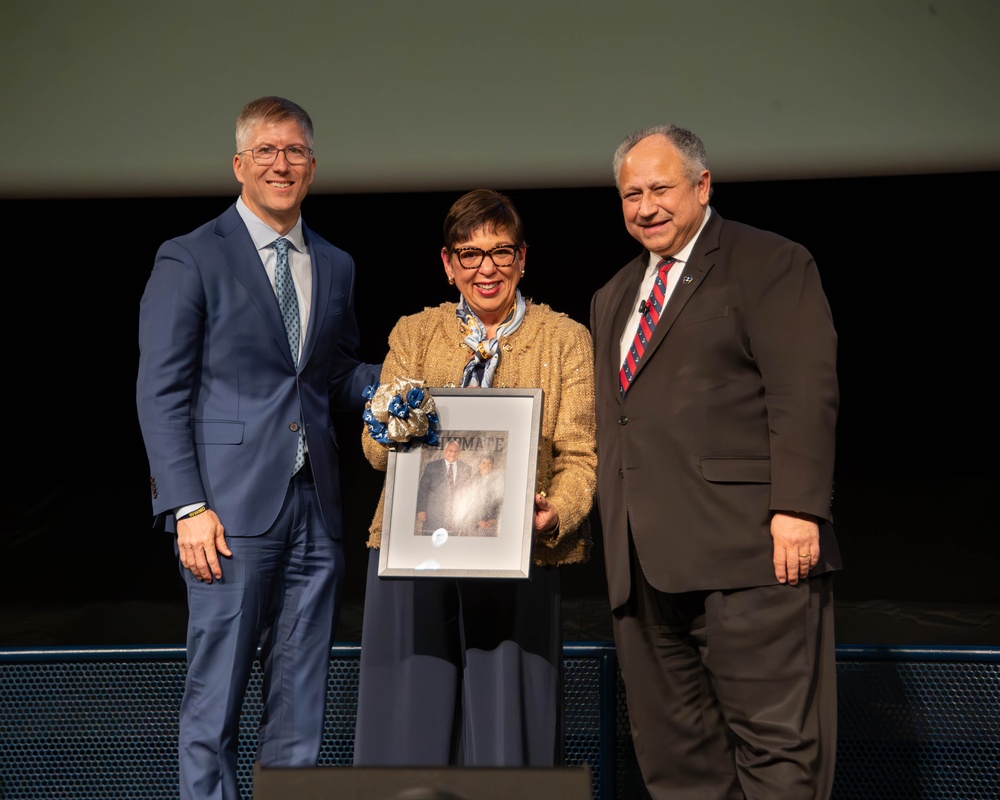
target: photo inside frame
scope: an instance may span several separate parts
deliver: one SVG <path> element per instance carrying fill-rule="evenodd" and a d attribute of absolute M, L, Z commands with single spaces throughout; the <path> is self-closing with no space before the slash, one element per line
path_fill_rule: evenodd
<path fill-rule="evenodd" d="M 453 536 L 498 536 L 502 522 L 502 512 L 505 484 L 508 437 L 507 431 L 459 430 L 441 430 L 437 447 L 421 446 L 421 469 L 417 495 L 414 534 L 442 538 Z"/>

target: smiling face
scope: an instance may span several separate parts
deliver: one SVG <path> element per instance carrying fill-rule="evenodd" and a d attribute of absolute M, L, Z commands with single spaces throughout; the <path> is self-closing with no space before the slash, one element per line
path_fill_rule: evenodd
<path fill-rule="evenodd" d="M 694 236 L 702 222 L 709 197 L 710 177 L 708 170 L 703 170 L 692 180 L 681 154 L 669 140 L 660 135 L 653 135 L 639 141 L 626 155 L 621 166 L 619 186 L 625 223 L 629 233 L 647 249 L 663 257 L 676 255 Z"/>
<path fill-rule="evenodd" d="M 249 209 L 263 221 L 283 235 L 291 230 L 298 218 L 301 205 L 313 180 L 315 168 L 315 158 L 302 165 L 289 165 L 283 153 L 279 153 L 274 163 L 267 166 L 255 164 L 251 152 L 241 152 L 234 157 L 233 167 L 237 179 L 243 186 L 242 197 Z M 263 123 L 254 127 L 253 134 L 244 147 L 253 149 L 267 144 L 280 149 L 293 145 L 308 148 L 309 144 L 298 123 L 291 119 L 276 123 Z"/>
<path fill-rule="evenodd" d="M 482 323 L 491 337 L 495 335 L 497 326 L 505 319 L 515 302 L 516 290 L 524 268 L 526 252 L 526 247 L 516 241 L 510 232 L 504 229 L 496 230 L 477 228 L 468 240 L 457 242 L 451 250 L 442 247 L 441 256 L 446 274 L 452 279 L 471 309 Z M 517 256 L 510 266 L 497 267 L 487 255 L 478 269 L 467 269 L 461 266 L 454 250 L 466 247 L 475 247 L 487 251 L 502 245 L 517 247 Z"/>
<path fill-rule="evenodd" d="M 458 459 L 460 452 L 460 447 L 455 441 L 451 441 L 444 447 L 444 459 L 448 464 L 455 463 Z"/>

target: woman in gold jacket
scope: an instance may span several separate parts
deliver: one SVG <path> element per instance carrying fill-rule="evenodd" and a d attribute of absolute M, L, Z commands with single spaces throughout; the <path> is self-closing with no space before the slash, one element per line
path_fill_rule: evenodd
<path fill-rule="evenodd" d="M 426 386 L 541 387 L 544 393 L 534 516 L 533 566 L 529 580 L 378 579 L 376 551 L 370 554 L 363 627 L 355 765 L 551 766 L 561 760 L 559 721 L 561 641 L 558 566 L 587 561 L 591 544 L 587 519 L 592 503 L 596 470 L 592 343 L 587 329 L 564 315 L 522 297 L 517 287 L 524 273 L 526 250 L 521 220 L 509 198 L 490 190 L 475 190 L 459 199 L 446 216 L 441 256 L 448 282 L 459 288 L 459 299 L 401 319 L 392 331 L 381 379 L 384 385 L 398 378 L 420 379 Z M 376 469 L 386 470 L 388 449 L 366 433 L 362 434 L 365 454 Z M 370 531 L 369 548 L 379 548 L 384 497 L 379 503 Z"/>

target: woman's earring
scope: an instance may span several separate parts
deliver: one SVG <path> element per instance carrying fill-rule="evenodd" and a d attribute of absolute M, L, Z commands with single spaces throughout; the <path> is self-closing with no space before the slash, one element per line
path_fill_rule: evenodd
<path fill-rule="evenodd" d="M 449 285 L 453 285 L 456 283 L 455 282 L 454 278 L 450 277 L 448 279 L 448 283 Z"/>

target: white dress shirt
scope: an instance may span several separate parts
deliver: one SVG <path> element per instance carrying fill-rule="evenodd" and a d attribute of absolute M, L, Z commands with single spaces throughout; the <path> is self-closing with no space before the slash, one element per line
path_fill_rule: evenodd
<path fill-rule="evenodd" d="M 649 259 L 645 274 L 633 303 L 637 311 L 634 317 L 630 315 L 620 338 L 620 363 L 624 364 L 639 325 L 639 304 L 650 297 L 652 292 L 658 270 L 657 266 L 663 257 L 655 253 L 649 252 Z M 666 276 L 663 308 L 665 308 L 683 272 L 692 250 L 711 214 L 711 208 L 706 206 L 706 212 L 697 232 L 685 246 L 673 257 L 676 263 L 669 269 Z"/>

